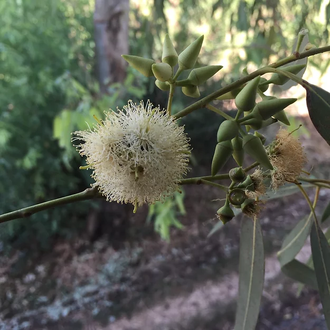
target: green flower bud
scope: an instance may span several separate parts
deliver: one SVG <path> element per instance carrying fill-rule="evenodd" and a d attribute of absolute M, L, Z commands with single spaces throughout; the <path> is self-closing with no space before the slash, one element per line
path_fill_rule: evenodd
<path fill-rule="evenodd" d="M 238 109 L 242 111 L 248 111 L 252 109 L 255 105 L 255 101 L 258 85 L 260 80 L 260 76 L 259 76 L 248 82 L 244 88 L 239 92 L 235 99 L 235 103 Z"/>
<path fill-rule="evenodd" d="M 290 126 L 290 123 L 288 119 L 284 110 L 282 110 L 273 115 L 274 117 L 275 118 L 286 125 Z"/>
<path fill-rule="evenodd" d="M 168 35 L 168 33 L 165 37 L 164 43 L 163 45 L 162 62 L 165 63 L 169 64 L 172 68 L 173 67 L 178 63 L 178 55 Z"/>
<path fill-rule="evenodd" d="M 254 135 L 260 139 L 263 145 L 264 145 L 266 141 L 266 137 L 257 131 L 256 132 L 255 130 Z"/>
<path fill-rule="evenodd" d="M 287 82 L 290 78 L 282 74 L 274 73 L 268 81 L 268 83 L 272 83 L 278 85 L 282 85 Z M 307 66 L 304 64 L 296 64 L 298 65 L 293 65 L 285 67 L 279 68 L 280 69 L 284 71 L 289 72 L 295 74 L 297 74 Z"/>
<path fill-rule="evenodd" d="M 193 68 L 200 52 L 204 37 L 205 36 L 201 36 L 192 43 L 184 50 L 179 54 L 178 58 L 179 68 L 180 70 L 184 70 Z"/>
<path fill-rule="evenodd" d="M 167 81 L 172 77 L 173 71 L 172 67 L 169 64 L 165 63 L 157 63 L 152 65 L 152 71 L 154 75 L 156 78 L 157 79 L 163 82 Z"/>
<path fill-rule="evenodd" d="M 217 142 L 225 141 L 226 140 L 230 140 L 237 136 L 239 131 L 238 125 L 235 121 L 231 120 L 224 120 L 219 127 L 217 134 Z"/>
<path fill-rule="evenodd" d="M 211 169 L 211 175 L 213 176 L 217 174 L 219 170 L 223 167 L 228 160 L 232 154 L 233 151 L 232 146 L 230 141 L 224 141 L 217 144 L 215 150 L 212 162 Z"/>
<path fill-rule="evenodd" d="M 267 90 L 269 86 L 269 84 L 267 80 L 268 79 L 266 79 L 262 77 L 261 76 L 260 81 L 258 87 L 262 92 L 268 91 Z"/>
<path fill-rule="evenodd" d="M 242 138 L 237 136 L 233 139 L 232 140 L 233 153 L 233 157 L 238 165 L 241 166 L 242 166 L 244 158 L 244 151 L 242 143 Z"/>
<path fill-rule="evenodd" d="M 215 99 L 220 100 L 234 99 L 243 88 L 244 87 L 241 87 L 237 88 L 220 96 L 217 98 Z"/>
<path fill-rule="evenodd" d="M 272 170 L 273 168 L 270 162 L 265 149 L 261 141 L 258 137 L 255 136 L 250 134 L 246 134 L 243 138 L 243 147 L 245 151 L 263 166 L 268 169 Z"/>
<path fill-rule="evenodd" d="M 261 116 L 263 120 L 267 119 L 274 115 L 296 101 L 297 100 L 296 98 L 278 99 L 274 98 L 276 99 L 265 100 L 258 103 L 253 110 L 250 115 L 252 115 L 258 111 L 258 115 L 255 116 L 261 115 L 259 116 Z"/>
<path fill-rule="evenodd" d="M 231 190 L 229 194 L 229 199 L 230 203 L 236 207 L 240 207 L 242 204 L 247 198 L 247 197 L 244 190 L 243 189 L 239 189 L 235 188 L 236 189 Z"/>
<path fill-rule="evenodd" d="M 202 84 L 210 78 L 216 73 L 224 67 L 219 65 L 217 66 L 213 65 L 215 66 L 205 66 L 200 68 L 194 69 L 191 71 L 187 79 L 190 81 L 190 84 L 198 86 Z"/>
<path fill-rule="evenodd" d="M 190 85 L 182 87 L 182 92 L 187 96 L 194 98 L 198 98 L 200 95 L 200 93 L 198 87 L 193 85 Z"/>
<path fill-rule="evenodd" d="M 170 89 L 170 85 L 168 83 L 160 81 L 161 80 L 156 80 L 155 83 L 156 86 L 160 89 L 164 91 L 168 91 Z"/>
<path fill-rule="evenodd" d="M 235 215 L 233 211 L 229 205 L 229 201 L 228 203 L 227 199 L 225 205 L 220 208 L 217 212 L 217 215 L 221 221 L 225 224 L 234 218 Z"/>
<path fill-rule="evenodd" d="M 240 182 L 246 178 L 246 174 L 242 167 L 235 167 L 237 168 L 233 168 L 229 171 L 229 175 L 230 179 L 234 182 Z"/>
<path fill-rule="evenodd" d="M 152 66 L 155 62 L 155 61 L 151 59 L 147 59 L 142 57 L 130 55 L 122 55 L 123 58 L 134 68 L 147 77 L 153 76 L 152 67 Z"/>
<path fill-rule="evenodd" d="M 254 188 L 254 183 L 250 175 L 248 175 L 244 181 L 236 186 L 236 188 L 240 188 L 245 189 L 252 191 L 254 191 L 255 187 Z"/>

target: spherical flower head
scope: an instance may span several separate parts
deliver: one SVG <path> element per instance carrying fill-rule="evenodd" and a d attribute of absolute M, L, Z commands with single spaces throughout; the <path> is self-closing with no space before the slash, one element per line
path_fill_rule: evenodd
<path fill-rule="evenodd" d="M 284 129 L 280 129 L 277 134 L 275 140 L 269 149 L 269 155 L 270 161 L 274 169 L 271 173 L 271 187 L 275 190 L 286 182 L 295 182 L 302 171 L 302 169 L 306 161 L 306 157 L 302 146 L 299 140 L 293 137 L 293 135 Z"/>
<path fill-rule="evenodd" d="M 145 106 L 142 101 L 139 105 L 129 101 L 127 106 L 122 110 L 106 112 L 106 118 L 91 130 L 75 132 L 75 139 L 84 141 L 77 148 L 81 156 L 86 156 L 87 167 L 93 169 L 92 176 L 95 180 L 95 184 L 108 201 L 116 201 L 122 203 L 131 203 L 136 207 L 145 203 L 153 203 L 171 195 L 178 189 L 178 183 L 187 172 L 190 152 L 190 148 L 187 137 L 182 126 L 178 126 L 176 120 L 158 107 L 153 107 L 149 100 Z"/>

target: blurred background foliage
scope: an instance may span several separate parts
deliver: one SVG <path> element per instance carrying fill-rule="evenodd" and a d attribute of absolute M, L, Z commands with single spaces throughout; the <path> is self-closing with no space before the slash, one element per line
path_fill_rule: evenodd
<path fill-rule="evenodd" d="M 83 163 L 71 144 L 71 132 L 93 124 L 93 114 L 101 119 L 104 110 L 124 106 L 129 98 L 136 102 L 150 98 L 154 104 L 166 105 L 166 95 L 155 88 L 154 83 L 128 68 L 124 81 L 108 81 L 106 93 L 101 93 L 97 73 L 93 16 L 96 3 L 92 0 L 1 0 L 0 5 L 1 17 L 0 46 L 0 213 L 8 212 L 25 206 L 82 190 L 91 183 L 88 172 L 77 170 Z M 128 24 L 130 54 L 160 59 L 164 34 L 169 33 L 178 51 L 182 50 L 201 33 L 206 35 L 198 65 L 221 64 L 225 67 L 201 93 L 210 92 L 238 78 L 245 67 L 250 70 L 284 56 L 290 52 L 293 41 L 301 28 L 308 28 L 311 43 L 321 47 L 329 42 L 330 2 L 322 0 L 315 1 L 301 0 L 207 0 L 202 2 L 194 0 L 131 0 Z M 70 237 L 85 228 L 86 215 L 92 202 L 85 202 L 37 214 L 28 220 L 17 220 L 1 226 L 1 241 L 16 246 L 27 243 L 33 238 L 39 247 L 48 248 L 52 238 L 60 236 Z M 214 132 L 219 124 L 219 118 L 206 111 L 197 111 L 184 122 L 191 137 L 195 159 L 199 165 L 208 164 L 207 151 L 212 152 L 216 141 Z M 156 220 L 156 228 L 164 238 L 168 238 L 168 228 L 164 223 L 181 227 L 175 216 L 174 206 L 184 213 L 182 198 L 150 208 L 149 219 L 158 214 L 167 219 L 162 222 Z M 309 62 L 323 73 L 329 67 L 330 59 L 319 56 Z M 178 91 L 174 103 L 174 111 L 178 111 L 192 101 Z"/>

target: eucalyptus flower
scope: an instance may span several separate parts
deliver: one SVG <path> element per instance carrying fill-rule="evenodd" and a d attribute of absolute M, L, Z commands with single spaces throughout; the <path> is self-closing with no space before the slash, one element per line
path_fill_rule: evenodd
<path fill-rule="evenodd" d="M 93 170 L 92 176 L 95 181 L 93 185 L 98 187 L 99 191 L 105 196 L 108 201 L 115 201 L 121 203 L 132 203 L 136 207 L 146 203 L 153 203 L 171 195 L 179 189 L 179 182 L 187 172 L 190 153 L 189 139 L 185 133 L 183 126 L 178 126 L 176 120 L 158 107 L 154 107 L 149 101 L 145 104 L 141 101 L 139 105 L 129 101 L 127 106 L 117 112 L 113 111 L 106 112 L 105 121 L 99 121 L 93 129 L 75 132 L 73 140 L 82 142 L 76 146 L 81 156 L 85 156 L 87 164 L 85 168 L 89 168 Z"/>

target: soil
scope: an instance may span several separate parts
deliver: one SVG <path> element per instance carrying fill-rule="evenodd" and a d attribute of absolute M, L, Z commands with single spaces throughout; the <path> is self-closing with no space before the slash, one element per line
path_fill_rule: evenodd
<path fill-rule="evenodd" d="M 238 281 L 238 256 L 241 216 L 237 217 L 212 236 L 207 236 L 218 221 L 215 216 L 222 197 L 216 188 L 202 185 L 196 186 L 185 186 L 185 199 L 186 215 L 177 216 L 184 226 L 183 230 L 172 228 L 170 242 L 163 241 L 153 229 L 153 223 L 145 224 L 148 208 L 141 208 L 135 216 L 120 205 L 107 203 L 98 216 L 106 223 L 101 225 L 94 219 L 97 215 L 90 213 L 89 234 L 66 241 L 58 240 L 50 252 L 41 254 L 18 251 L 9 256 L 0 256 L 0 329 L 46 329 L 169 330 L 231 330 L 234 326 Z M 280 248 L 284 237 L 309 210 L 306 202 L 298 192 L 282 199 L 272 199 L 266 203 L 260 217 L 263 232 L 266 258 L 265 285 L 257 330 L 309 330 L 326 329 L 318 294 L 315 290 L 304 287 L 301 294 L 297 295 L 299 285 L 282 274 L 276 253 Z M 329 147 L 311 127 L 312 138 L 303 138 L 313 172 L 329 180 Z M 317 214 L 321 214 L 330 199 L 330 192 L 322 189 L 317 207 Z M 297 258 L 302 261 L 307 261 L 310 254 L 308 241 Z M 307 191 L 313 199 L 313 188 Z M 203 169 L 199 169 L 198 175 L 203 174 Z"/>

